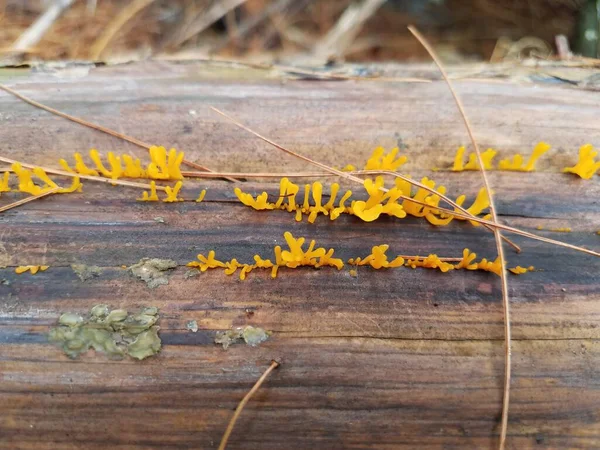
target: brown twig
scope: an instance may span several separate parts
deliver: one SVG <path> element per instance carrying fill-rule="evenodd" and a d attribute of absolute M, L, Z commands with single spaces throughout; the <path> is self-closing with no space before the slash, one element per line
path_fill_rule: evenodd
<path fill-rule="evenodd" d="M 70 7 L 74 0 L 55 0 L 37 20 L 23 33 L 19 37 L 12 45 L 10 51 L 17 53 L 24 53 L 37 44 L 44 36 L 53 24 L 61 15 L 66 9 Z"/>
<path fill-rule="evenodd" d="M 206 11 L 203 8 L 203 13 L 199 16 L 190 24 L 182 30 L 172 44 L 172 47 L 178 47 L 186 41 L 205 30 L 220 19 L 226 15 L 229 11 L 233 10 L 247 1 L 248 0 L 219 0 L 221 1 L 214 2 L 211 8 Z"/>
<path fill-rule="evenodd" d="M 504 316 L 505 346 L 505 365 L 503 398 L 499 449 L 503 450 L 505 446 L 507 432 L 511 374 L 511 335 L 508 284 L 506 274 L 506 264 L 502 242 L 502 235 L 499 229 L 495 228 L 494 233 L 498 255 L 501 265 L 501 272 L 500 272 L 502 291 L 502 300 Z M 479 146 L 476 140 L 471 126 L 466 114 L 461 100 L 451 83 L 441 62 L 433 49 L 426 40 L 415 27 L 409 25 L 408 29 L 423 46 L 434 61 L 441 73 L 453 97 L 465 124 L 469 136 L 476 153 L 480 167 L 483 181 L 488 195 L 493 222 L 498 224 L 498 219 L 491 189 L 484 165 Z"/>
<path fill-rule="evenodd" d="M 362 28 L 364 24 L 387 0 L 365 0 L 360 3 L 356 2 L 352 2 L 345 10 L 335 24 L 313 50 L 313 56 L 324 63 L 331 58 L 339 58 L 343 57 L 347 49 L 352 43 Z"/>
<path fill-rule="evenodd" d="M 60 189 L 60 187 L 57 187 L 37 195 L 30 196 L 2 207 L 0 207 L 0 213 L 4 212 L 11 209 L 22 205 L 37 199 L 50 195 L 54 193 Z"/>
<path fill-rule="evenodd" d="M 251 389 L 244 397 L 240 402 L 237 407 L 228 425 L 220 443 L 218 450 L 225 450 L 228 440 L 237 420 L 239 417 L 244 407 L 266 379 L 273 370 L 277 368 L 281 364 L 276 361 L 272 361 L 270 366 L 266 370 Z"/>
<path fill-rule="evenodd" d="M 100 36 L 95 40 L 90 49 L 90 59 L 94 61 L 98 60 L 107 46 L 118 31 L 131 19 L 139 12 L 155 1 L 156 0 L 135 0 L 126 5 L 106 27 Z"/>
<path fill-rule="evenodd" d="M 87 121 L 52 108 L 27 97 L 7 86 L 0 84 L 0 89 L 10 94 L 31 105 L 79 124 L 118 138 L 126 141 L 138 146 L 149 150 L 152 145 L 143 141 L 123 134 L 97 124 L 92 123 Z M 212 172 L 209 168 L 185 159 L 182 162 L 187 165 L 196 169 L 205 171 Z M 227 178 L 230 181 L 234 182 L 239 180 Z"/>
<path fill-rule="evenodd" d="M 45 172 L 74 178 L 76 177 L 83 179 L 100 182 L 113 185 L 121 185 L 130 187 L 134 187 L 146 189 L 150 189 L 152 187 L 148 184 L 123 180 L 106 178 L 98 176 L 84 175 L 76 173 L 73 173 L 57 169 L 48 168 L 42 166 L 25 163 L 0 156 L 0 161 L 10 164 L 19 163 L 21 166 L 32 169 L 38 167 L 44 170 Z M 165 191 L 167 189 L 162 186 L 156 186 L 157 190 Z"/>

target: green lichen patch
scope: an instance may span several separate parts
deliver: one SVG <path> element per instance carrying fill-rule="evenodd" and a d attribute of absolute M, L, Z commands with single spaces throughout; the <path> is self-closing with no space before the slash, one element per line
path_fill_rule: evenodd
<path fill-rule="evenodd" d="M 89 266 L 82 264 L 72 264 L 71 267 L 74 273 L 79 277 L 82 282 L 84 282 L 95 277 L 97 277 L 102 274 L 102 269 L 97 266 Z"/>
<path fill-rule="evenodd" d="M 240 327 L 222 332 L 217 332 L 214 340 L 215 344 L 221 344 L 225 350 L 231 345 L 243 341 L 248 345 L 255 346 L 267 340 L 272 333 L 271 331 L 266 331 L 262 328 L 250 326 Z"/>
<path fill-rule="evenodd" d="M 147 258 L 142 258 L 138 263 L 129 267 L 128 269 L 132 274 L 145 282 L 150 289 L 153 289 L 161 285 L 166 285 L 169 283 L 167 270 L 169 271 L 177 267 L 176 261 L 169 259 Z"/>
<path fill-rule="evenodd" d="M 157 307 L 145 308 L 138 314 L 130 314 L 124 309 L 110 310 L 107 305 L 100 304 L 95 306 L 90 310 L 89 317 L 85 318 L 75 313 L 63 313 L 59 319 L 59 326 L 50 330 L 49 335 L 49 341 L 61 346 L 67 355 L 73 359 L 86 352 L 90 349 L 107 354 L 112 359 L 121 359 L 127 355 L 140 360 L 155 355 L 161 349 L 161 341 L 158 335 L 159 327 L 155 325 L 159 317 Z"/>

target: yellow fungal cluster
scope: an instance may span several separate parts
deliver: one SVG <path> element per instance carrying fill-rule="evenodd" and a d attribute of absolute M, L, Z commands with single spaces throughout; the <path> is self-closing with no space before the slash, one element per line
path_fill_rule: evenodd
<path fill-rule="evenodd" d="M 532 266 L 530 266 L 526 268 L 520 266 L 516 266 L 516 267 L 507 269 L 510 271 L 510 272 L 516 275 L 527 273 L 527 272 L 535 270 L 536 269 Z"/>
<path fill-rule="evenodd" d="M 355 215 L 367 223 L 379 218 L 382 214 L 404 219 L 408 215 L 416 217 L 425 217 L 432 225 L 448 225 L 455 217 L 442 214 L 437 210 L 441 197 L 437 194 L 433 194 L 425 188 L 419 187 L 413 195 L 411 183 L 400 178 L 396 178 L 394 186 L 385 189 L 383 177 L 379 176 L 374 179 L 366 179 L 363 185 L 369 197 L 366 201 L 360 200 L 351 200 L 350 205 L 346 205 L 352 195 L 352 191 L 348 189 L 336 205 L 336 201 L 340 187 L 336 182 L 331 185 L 329 201 L 322 203 L 323 185 L 319 182 L 305 185 L 303 200 L 301 204 L 295 200 L 301 188 L 286 178 L 281 179 L 278 201 L 274 203 L 270 202 L 266 192 L 260 193 L 256 198 L 236 187 L 233 191 L 243 204 L 257 210 L 284 210 L 296 213 L 296 221 L 301 221 L 303 216 L 307 214 L 309 223 L 313 223 L 319 214 L 329 216 L 330 220 L 335 220 L 343 213 Z M 481 189 L 473 204 L 467 210 L 474 215 L 478 215 L 489 206 L 489 199 L 486 189 Z M 431 189 L 435 189 L 436 183 L 426 177 L 420 182 Z M 446 192 L 445 186 L 439 186 L 436 191 L 443 196 Z M 461 207 L 467 197 L 462 195 L 456 201 Z M 405 197 L 411 198 L 429 206 L 422 205 L 409 200 Z M 312 205 L 310 199 L 312 193 Z"/>
<path fill-rule="evenodd" d="M 464 159 L 465 147 L 461 146 L 457 151 L 455 157 L 453 166 L 452 171 L 480 170 L 480 166 L 475 152 L 469 153 L 467 164 L 464 163 Z M 482 152 L 481 156 L 485 170 L 492 170 L 492 163 L 493 159 L 497 153 L 494 149 L 487 149 L 486 151 Z"/>
<path fill-rule="evenodd" d="M 184 199 L 178 197 L 178 195 L 183 183 L 179 181 L 172 187 L 169 186 L 165 187 L 166 198 L 161 201 L 168 203 L 175 202 L 184 201 Z M 141 198 L 136 199 L 139 201 L 152 202 L 156 202 L 160 200 L 157 194 L 155 181 L 151 181 L 150 185 L 151 187 L 150 192 L 144 191 Z"/>
<path fill-rule="evenodd" d="M 526 163 L 524 163 L 523 156 L 519 154 L 513 156 L 512 160 L 506 159 L 499 162 L 498 168 L 501 170 L 514 171 L 531 172 L 535 170 L 535 165 L 538 159 L 551 148 L 547 143 L 541 142 L 535 146 L 531 155 Z"/>
<path fill-rule="evenodd" d="M 199 261 L 193 261 L 187 264 L 188 267 L 193 267 L 197 268 L 203 272 L 209 269 L 222 268 L 227 275 L 232 275 L 240 268 L 240 279 L 244 280 L 247 274 L 256 268 L 271 269 L 271 277 L 276 278 L 279 267 L 286 267 L 294 269 L 303 266 L 311 266 L 317 268 L 325 266 L 329 266 L 336 267 L 339 271 L 344 265 L 343 260 L 333 257 L 334 249 L 327 250 L 322 247 L 315 248 L 316 243 L 313 239 L 306 250 L 302 248 L 305 242 L 305 238 L 294 238 L 290 232 L 285 232 L 284 237 L 289 248 L 284 250 L 279 246 L 274 247 L 274 254 L 275 264 L 269 259 L 264 259 L 258 255 L 254 255 L 255 264 L 243 264 L 238 262 L 235 258 L 227 262 L 218 261 L 215 257 L 215 253 L 212 249 L 207 256 L 200 254 L 197 256 Z"/>
<path fill-rule="evenodd" d="M 376 147 L 368 160 L 364 168 L 366 170 L 383 170 L 396 171 L 401 166 L 407 162 L 407 156 L 402 156 L 396 158 L 399 150 L 398 148 L 394 148 L 386 155 L 384 147 Z"/>
<path fill-rule="evenodd" d="M 251 207 L 256 210 L 285 210 L 289 212 L 295 212 L 297 221 L 301 221 L 303 216 L 307 214 L 309 223 L 313 224 L 319 214 L 329 216 L 331 220 L 335 220 L 342 213 L 348 212 L 345 203 L 352 195 L 352 191 L 348 190 L 336 207 L 335 202 L 339 189 L 339 184 L 333 183 L 331 187 L 331 193 L 329 202 L 322 204 L 323 187 L 322 183 L 316 182 L 305 185 L 303 203 L 296 203 L 296 197 L 300 190 L 299 186 L 295 184 L 285 177 L 280 182 L 280 194 L 275 204 L 268 201 L 268 195 L 265 191 L 255 198 L 250 194 L 245 193 L 239 188 L 235 187 L 234 192 L 240 201 L 245 205 Z M 312 193 L 313 204 L 309 201 Z"/>
<path fill-rule="evenodd" d="M 500 161 L 498 165 L 498 170 L 509 171 L 514 171 L 531 172 L 535 170 L 535 165 L 539 158 L 551 148 L 546 142 L 540 142 L 534 147 L 533 151 L 528 160 L 524 163 L 524 157 L 520 154 L 514 155 L 512 159 L 505 159 Z M 464 162 L 465 147 L 460 147 L 457 151 L 451 171 L 480 170 L 480 166 L 475 152 L 470 153 L 468 157 L 468 162 Z M 486 170 L 493 170 L 493 160 L 497 153 L 494 149 L 488 149 L 481 154 L 484 166 Z"/>
<path fill-rule="evenodd" d="M 578 162 L 572 167 L 565 167 L 562 172 L 575 174 L 584 179 L 590 179 L 600 168 L 600 160 L 596 162 L 595 158 L 598 154 L 590 144 L 586 144 L 580 148 Z"/>
<path fill-rule="evenodd" d="M 372 252 L 363 259 L 359 257 L 354 259 L 352 258 L 348 260 L 348 264 L 360 266 L 369 265 L 375 269 L 400 267 L 404 265 L 404 258 L 400 256 L 397 257 L 391 261 L 388 261 L 386 253 L 389 247 L 390 246 L 386 244 L 385 244 L 372 247 Z"/>
<path fill-rule="evenodd" d="M 370 157 L 367 161 L 364 167 L 364 170 L 396 171 L 401 166 L 407 162 L 407 158 L 405 155 L 397 157 L 399 150 L 398 148 L 394 148 L 386 154 L 384 147 L 376 147 L 373 151 Z M 354 165 L 349 164 L 340 170 L 349 172 L 358 170 Z"/>
<path fill-rule="evenodd" d="M 47 265 L 29 265 L 25 266 L 19 266 L 14 269 L 17 274 L 21 274 L 28 271 L 32 274 L 35 274 L 39 272 L 37 271 L 44 271 L 48 269 L 50 267 Z"/>
<path fill-rule="evenodd" d="M 5 172 L 3 176 L 0 179 L 0 194 L 4 192 L 10 192 L 11 190 L 9 184 L 9 178 L 10 174 L 9 172 Z"/>
<path fill-rule="evenodd" d="M 79 177 L 74 177 L 71 186 L 67 188 L 62 188 L 52 180 L 42 168 L 36 167 L 31 170 L 25 168 L 19 163 L 12 164 L 11 169 L 18 178 L 18 191 L 34 195 L 40 195 L 52 190 L 56 190 L 55 193 L 71 193 L 77 191 L 81 191 L 82 186 Z M 6 171 L 0 184 L 0 192 L 8 192 L 11 190 L 8 184 L 10 174 Z M 34 176 L 42 182 L 34 183 Z"/>
<path fill-rule="evenodd" d="M 78 173 L 84 175 L 101 176 L 113 179 L 118 179 L 123 177 L 162 180 L 182 180 L 183 176 L 180 169 L 181 164 L 184 158 L 184 153 L 172 148 L 168 153 L 165 147 L 152 146 L 149 150 L 151 162 L 144 168 L 140 160 L 125 154 L 117 156 L 112 152 L 108 152 L 107 157 L 109 168 L 104 165 L 98 152 L 96 149 L 91 149 L 88 154 L 96 167 L 95 169 L 89 168 L 85 163 L 80 153 L 74 153 L 75 166 L 73 170 L 65 159 L 58 161 L 64 170 L 73 173 Z"/>
<path fill-rule="evenodd" d="M 196 268 L 203 272 L 212 269 L 224 269 L 224 274 L 231 275 L 241 268 L 239 278 L 244 281 L 248 273 L 257 268 L 266 269 L 271 269 L 271 277 L 276 278 L 279 267 L 296 268 L 306 266 L 317 268 L 328 266 L 334 267 L 340 270 L 346 265 L 340 258 L 334 258 L 334 249 L 327 250 L 322 247 L 316 247 L 316 243 L 312 239 L 306 250 L 302 249 L 307 239 L 302 237 L 296 238 L 289 232 L 285 232 L 284 236 L 288 249 L 283 249 L 279 246 L 274 247 L 274 262 L 270 259 L 264 259 L 258 255 L 254 255 L 254 264 L 245 264 L 238 262 L 235 258 L 229 261 L 221 261 L 216 258 L 216 254 L 214 250 L 209 251 L 208 255 L 198 254 L 198 261 L 189 262 L 186 266 Z M 462 258 L 456 264 L 452 264 L 439 257 L 435 254 L 431 254 L 426 257 L 412 257 L 405 262 L 404 256 L 398 256 L 390 261 L 386 253 L 390 247 L 386 244 L 372 247 L 371 253 L 365 257 L 350 258 L 347 263 L 352 266 L 369 266 L 377 270 L 387 268 L 410 267 L 414 269 L 418 267 L 437 269 L 444 273 L 453 270 L 463 269 L 468 270 L 480 270 L 492 272 L 500 276 L 502 268 L 499 258 L 493 261 L 489 261 L 484 258 L 479 262 L 475 261 L 477 255 L 464 248 Z M 516 275 L 535 270 L 533 266 L 526 268 L 518 266 L 509 270 Z M 357 276 L 356 269 L 351 269 L 351 276 Z"/>

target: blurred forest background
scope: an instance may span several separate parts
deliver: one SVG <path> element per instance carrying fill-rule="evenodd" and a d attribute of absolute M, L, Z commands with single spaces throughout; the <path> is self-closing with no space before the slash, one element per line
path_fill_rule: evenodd
<path fill-rule="evenodd" d="M 337 62 L 404 61 L 428 60 L 426 53 L 406 29 L 407 24 L 415 24 L 425 33 L 446 62 L 501 61 L 528 58 L 568 58 L 571 52 L 590 57 L 598 57 L 600 0 L 272 0 L 0 0 L 0 58 L 5 65 L 44 60 L 82 60 L 118 62 L 160 57 L 187 59 L 214 57 L 241 60 L 313 65 Z"/>

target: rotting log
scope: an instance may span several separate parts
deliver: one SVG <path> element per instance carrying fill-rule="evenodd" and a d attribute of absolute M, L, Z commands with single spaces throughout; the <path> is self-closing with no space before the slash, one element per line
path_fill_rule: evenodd
<path fill-rule="evenodd" d="M 230 182 L 203 180 L 186 183 L 183 195 L 188 201 L 172 204 L 136 202 L 140 190 L 86 183 L 82 194 L 46 197 L 0 215 L 0 273 L 0 297 L 1 449 L 216 448 L 236 405 L 274 358 L 282 362 L 246 407 L 230 439 L 228 448 L 287 449 L 324 448 L 442 448 L 483 449 L 497 446 L 503 370 L 503 334 L 499 279 L 490 273 L 398 269 L 377 271 L 360 267 L 355 278 L 344 268 L 282 270 L 274 281 L 267 271 L 254 270 L 244 282 L 215 270 L 187 279 L 185 263 L 214 248 L 220 258 L 250 262 L 255 253 L 271 258 L 273 246 L 282 243 L 284 230 L 314 240 L 345 258 L 367 255 L 374 244 L 389 243 L 390 253 L 459 256 L 465 246 L 490 259 L 495 253 L 492 233 L 461 222 L 437 229 L 418 219 L 386 219 L 367 224 L 347 215 L 333 222 L 321 215 L 314 224 L 296 223 L 291 213 L 250 211 L 235 199 Z M 81 77 L 69 77 L 70 72 L 25 74 L 11 79 L 11 86 L 42 103 L 143 140 L 184 150 L 187 158 L 219 171 L 313 171 L 311 167 L 280 153 L 209 111 L 208 104 L 222 109 L 263 134 L 312 158 L 339 167 L 349 163 L 361 166 L 375 146 L 401 146 L 410 159 L 403 171 L 417 178 L 428 176 L 447 186 L 452 198 L 463 192 L 473 199 L 481 184 L 480 174 L 430 170 L 450 166 L 456 148 L 468 140 L 446 86 L 440 82 L 286 80 L 257 71 L 216 68 L 206 64 L 160 62 L 98 68 Z M 509 267 L 534 265 L 539 271 L 509 278 L 513 329 L 513 370 L 508 449 L 598 448 L 600 439 L 598 367 L 600 360 L 600 261 L 590 256 L 514 236 L 524 250 L 520 256 L 508 251 Z M 555 84 L 463 80 L 456 82 L 481 144 L 500 150 L 502 158 L 529 151 L 541 139 L 554 146 L 535 173 L 490 172 L 501 220 L 507 224 L 598 251 L 600 245 L 599 178 L 588 181 L 558 173 L 560 168 L 574 163 L 581 143 L 597 144 L 600 136 L 598 94 Z M 74 361 L 46 342 L 46 334 L 63 311 L 85 313 L 98 302 L 132 310 L 145 304 L 160 307 L 163 351 L 146 361 L 112 361 L 92 352 Z M 145 156 L 144 150 L 34 108 L 0 92 L 0 155 L 57 168 L 57 159 L 93 148 Z M 152 291 L 121 268 L 144 257 L 174 258 L 180 265 L 166 285 Z M 235 344 L 226 351 L 212 343 L 216 331 L 249 324 L 274 331 L 271 339 L 255 348 Z M 74 263 L 102 266 L 102 275 L 82 283 L 69 266 Z M 278 194 L 277 182 L 248 181 L 243 188 L 249 192 Z M 50 269 L 32 276 L 13 273 L 19 264 L 48 264 Z M 402 75 L 435 78 L 429 68 L 403 68 Z M 572 233 L 538 232 L 537 228 L 571 227 Z M 201 188 L 208 188 L 204 203 L 193 202 Z M 185 329 L 191 319 L 198 322 L 197 334 Z M 2 194 L 2 205 L 23 194 Z"/>

